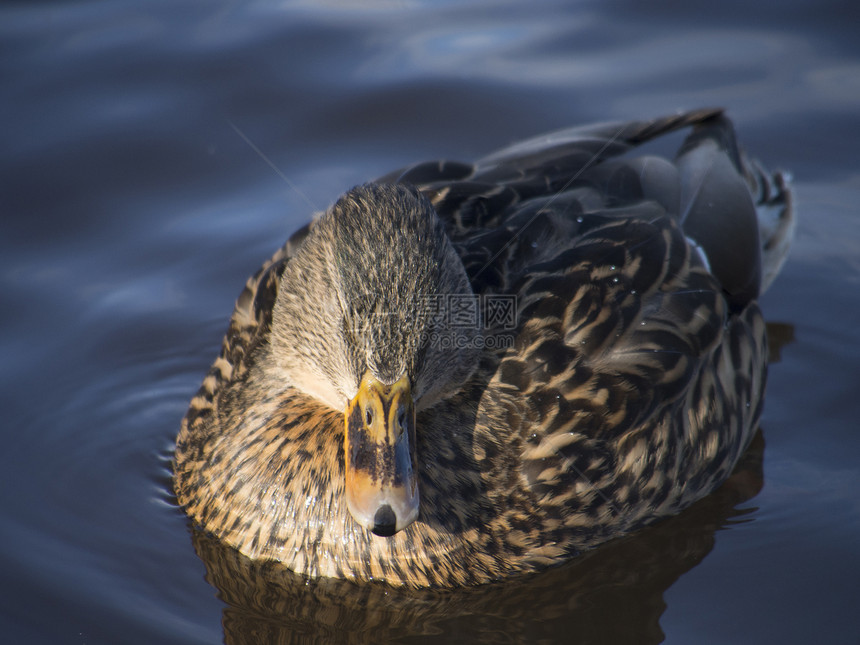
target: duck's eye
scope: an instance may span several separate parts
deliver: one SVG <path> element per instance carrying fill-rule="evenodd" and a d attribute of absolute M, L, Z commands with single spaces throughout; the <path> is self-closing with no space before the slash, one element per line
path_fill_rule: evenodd
<path fill-rule="evenodd" d="M 366 426 L 369 427 L 372 425 L 373 417 L 373 413 L 371 408 L 366 408 L 365 412 L 365 416 Z"/>

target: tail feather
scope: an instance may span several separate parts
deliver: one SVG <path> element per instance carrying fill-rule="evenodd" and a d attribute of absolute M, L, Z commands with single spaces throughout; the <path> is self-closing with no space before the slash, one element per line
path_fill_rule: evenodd
<path fill-rule="evenodd" d="M 675 161 L 678 168 L 681 189 L 680 220 L 685 234 L 704 251 L 711 271 L 725 291 L 732 307 L 743 308 L 760 293 L 761 277 L 761 252 L 756 213 L 753 200 L 742 170 L 742 163 L 732 123 L 724 115 L 716 115 L 695 125 L 681 147 Z"/>
<path fill-rule="evenodd" d="M 706 254 L 712 271 L 729 295 L 731 303 L 741 307 L 764 291 L 776 277 L 788 253 L 794 226 L 791 192 L 787 175 L 780 172 L 770 173 L 757 161 L 748 159 L 738 144 L 732 123 L 723 114 L 715 114 L 697 122 L 681 148 L 676 159 L 681 181 L 681 220 L 685 232 Z"/>
<path fill-rule="evenodd" d="M 744 158 L 745 177 L 752 193 L 756 209 L 762 253 L 762 279 L 761 292 L 765 291 L 777 276 L 788 255 L 795 228 L 794 207 L 794 199 L 790 184 L 791 178 L 789 173 L 781 171 L 768 172 L 758 160 Z"/>

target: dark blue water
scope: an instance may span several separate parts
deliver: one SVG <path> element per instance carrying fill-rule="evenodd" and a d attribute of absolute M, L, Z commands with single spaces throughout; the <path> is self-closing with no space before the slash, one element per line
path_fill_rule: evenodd
<path fill-rule="evenodd" d="M 0 7 L 0 361 L 0 641 L 14 643 L 153 643 L 398 641 L 652 643 L 858 643 L 860 637 L 860 294 L 860 12 L 852 3 L 758 2 L 409 2 L 347 3 L 114 0 L 107 2 L 9 2 Z M 703 105 L 727 106 L 748 149 L 772 166 L 792 170 L 800 220 L 791 260 L 761 304 L 782 344 L 771 373 L 764 419 L 763 481 L 759 456 L 733 488 L 678 517 L 554 571 L 512 584 L 450 594 L 417 594 L 273 577 L 194 534 L 169 494 L 169 456 L 180 419 L 218 348 L 232 305 L 245 280 L 315 209 L 325 208 L 342 190 L 409 162 L 440 157 L 468 160 L 526 135 L 592 120 L 640 118 Z"/>

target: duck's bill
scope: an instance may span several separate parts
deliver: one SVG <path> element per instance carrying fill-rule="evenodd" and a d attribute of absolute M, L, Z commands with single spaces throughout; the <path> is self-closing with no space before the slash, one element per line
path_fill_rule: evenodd
<path fill-rule="evenodd" d="M 405 528 L 419 516 L 419 495 L 414 465 L 415 451 L 415 412 L 409 380 L 406 375 L 391 385 L 384 384 L 368 373 L 363 378 L 356 396 L 347 406 L 345 414 L 345 432 L 344 447 L 346 478 L 346 501 L 351 514 L 359 524 L 378 535 L 389 536 Z"/>

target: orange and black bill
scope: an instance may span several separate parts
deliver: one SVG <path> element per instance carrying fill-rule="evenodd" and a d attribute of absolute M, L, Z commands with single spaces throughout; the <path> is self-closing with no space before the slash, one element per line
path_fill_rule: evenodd
<path fill-rule="evenodd" d="M 361 381 L 357 395 L 348 403 L 345 414 L 345 432 L 344 447 L 346 478 L 346 497 L 349 510 L 358 523 L 378 535 L 388 537 L 408 526 L 417 518 L 419 510 L 419 495 L 415 470 L 415 410 L 409 380 L 406 374 L 392 385 L 385 385 L 367 372 Z"/>

